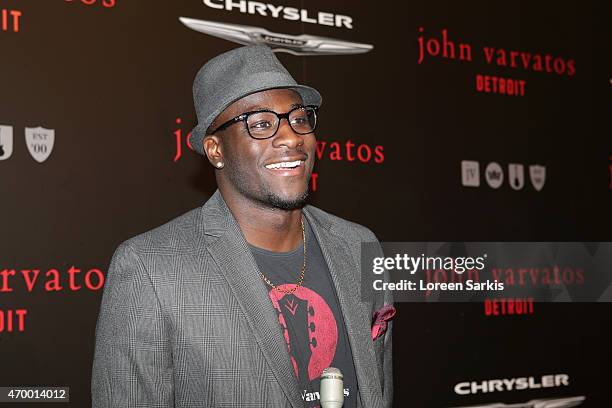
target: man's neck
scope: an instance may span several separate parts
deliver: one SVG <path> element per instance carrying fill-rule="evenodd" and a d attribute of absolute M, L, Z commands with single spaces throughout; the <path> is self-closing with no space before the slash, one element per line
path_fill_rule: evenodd
<path fill-rule="evenodd" d="M 232 195 L 227 196 L 222 194 L 230 210 L 237 221 L 247 242 L 253 246 L 276 252 L 288 252 L 299 246 L 303 239 L 301 223 L 302 209 L 284 210 L 253 202 L 243 197 Z"/>

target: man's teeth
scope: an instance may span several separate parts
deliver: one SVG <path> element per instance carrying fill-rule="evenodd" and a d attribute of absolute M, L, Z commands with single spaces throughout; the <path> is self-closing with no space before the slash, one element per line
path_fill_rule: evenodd
<path fill-rule="evenodd" d="M 271 169 L 290 168 L 294 168 L 300 165 L 302 163 L 301 159 L 296 161 L 286 162 L 282 162 L 270 164 L 265 166 L 266 168 Z"/>

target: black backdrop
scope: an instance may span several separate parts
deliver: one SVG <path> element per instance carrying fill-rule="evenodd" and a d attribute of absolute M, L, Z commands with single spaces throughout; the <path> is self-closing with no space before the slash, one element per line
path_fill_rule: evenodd
<path fill-rule="evenodd" d="M 0 5 L 0 146 L 12 135 L 13 153 L 0 155 L 0 312 L 5 326 L 0 325 L 0 385 L 70 385 L 72 406 L 90 405 L 89 386 L 95 327 L 102 291 L 99 287 L 115 247 L 122 241 L 202 204 L 215 189 L 212 168 L 186 145 L 185 138 L 195 121 L 190 89 L 196 70 L 207 60 L 237 44 L 190 30 L 178 21 L 179 16 L 260 27 L 279 33 L 316 35 L 374 45 L 371 52 L 355 55 L 311 56 L 277 55 L 298 80 L 318 88 L 325 98 L 321 111 L 316 187 L 310 202 L 328 211 L 370 227 L 382 241 L 612 241 L 612 144 L 610 140 L 610 14 L 603 2 L 419 2 L 289 1 L 272 4 L 308 10 L 310 17 L 321 11 L 351 16 L 353 28 L 329 26 L 213 8 L 198 0 L 157 2 L 110 0 L 4 0 Z M 536 304 L 532 314 L 488 316 L 482 304 L 399 304 L 395 328 L 395 406 L 449 407 L 499 402 L 516 403 L 538 398 L 585 396 L 584 407 L 609 406 L 610 304 Z M 531 377 L 563 373 L 570 377 L 569 386 L 460 395 L 453 391 L 457 383 L 502 378 Z M 54 148 L 41 164 L 29 154 L 24 129 L 40 126 L 55 130 Z M 477 90 L 477 75 L 525 80 L 523 95 L 514 96 Z M 455 59 L 427 54 L 420 63 L 420 37 L 443 48 L 443 30 L 456 47 Z M 478 162 L 480 187 L 462 184 L 462 161 Z M 524 164 L 524 186 L 516 191 L 508 183 L 508 164 Z M 494 189 L 485 167 L 491 162 L 499 163 L 505 175 L 502 186 Z M 538 192 L 528 171 L 534 164 L 546 168 L 544 185 Z M 534 67 L 534 55 L 550 56 L 550 66 Z M 459 58 L 459 43 L 470 46 L 471 60 Z M 507 52 L 507 66 L 499 65 L 499 48 Z M 509 66 L 510 51 L 516 51 L 516 67 Z M 532 55 L 526 69 L 520 51 Z M 486 52 L 495 52 L 490 64 Z"/>

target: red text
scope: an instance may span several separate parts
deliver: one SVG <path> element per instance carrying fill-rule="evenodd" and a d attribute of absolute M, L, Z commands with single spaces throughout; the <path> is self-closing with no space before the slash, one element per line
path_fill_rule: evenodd
<path fill-rule="evenodd" d="M 485 316 L 515 315 L 532 315 L 534 312 L 534 298 L 511 298 L 507 299 L 502 298 L 498 299 L 487 299 L 484 303 Z"/>
<path fill-rule="evenodd" d="M 86 5 L 91 5 L 100 4 L 104 7 L 106 8 L 110 8 L 115 7 L 116 3 L 116 0 L 64 0 L 67 2 L 79 2 Z"/>
<path fill-rule="evenodd" d="M 101 270 L 94 268 L 83 273 L 81 269 L 72 266 L 62 274 L 58 269 L 50 269 L 42 273 L 40 269 L 24 269 L 20 270 L 12 269 L 6 269 L 0 270 L 0 293 L 5 292 L 13 292 L 15 282 L 19 282 L 28 292 L 32 292 L 36 288 L 42 288 L 44 291 L 51 292 L 61 291 L 67 288 L 72 291 L 77 291 L 85 288 L 92 291 L 100 290 L 103 286 L 105 277 Z"/>
<path fill-rule="evenodd" d="M 10 310 L 0 310 L 0 333 L 5 332 L 12 332 L 16 331 L 23 332 L 25 329 L 25 317 L 27 313 L 27 309 L 17 309 L 13 310 L 9 309 Z"/>
<path fill-rule="evenodd" d="M 19 32 L 20 28 L 20 17 L 22 16 L 22 12 L 18 10 L 0 9 L 0 23 L 1 31 L 6 32 Z"/>
<path fill-rule="evenodd" d="M 521 80 L 494 76 L 477 74 L 476 77 L 476 90 L 485 93 L 494 93 L 502 95 L 515 96 L 525 96 L 525 80 Z"/>

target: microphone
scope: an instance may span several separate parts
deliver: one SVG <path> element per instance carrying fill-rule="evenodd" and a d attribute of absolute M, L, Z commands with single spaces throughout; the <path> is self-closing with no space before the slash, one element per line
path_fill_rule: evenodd
<path fill-rule="evenodd" d="M 320 388 L 320 400 L 322 408 L 340 408 L 343 406 L 344 398 L 344 390 L 343 375 L 339 369 L 333 367 L 329 367 L 324 369 L 321 375 Z"/>

